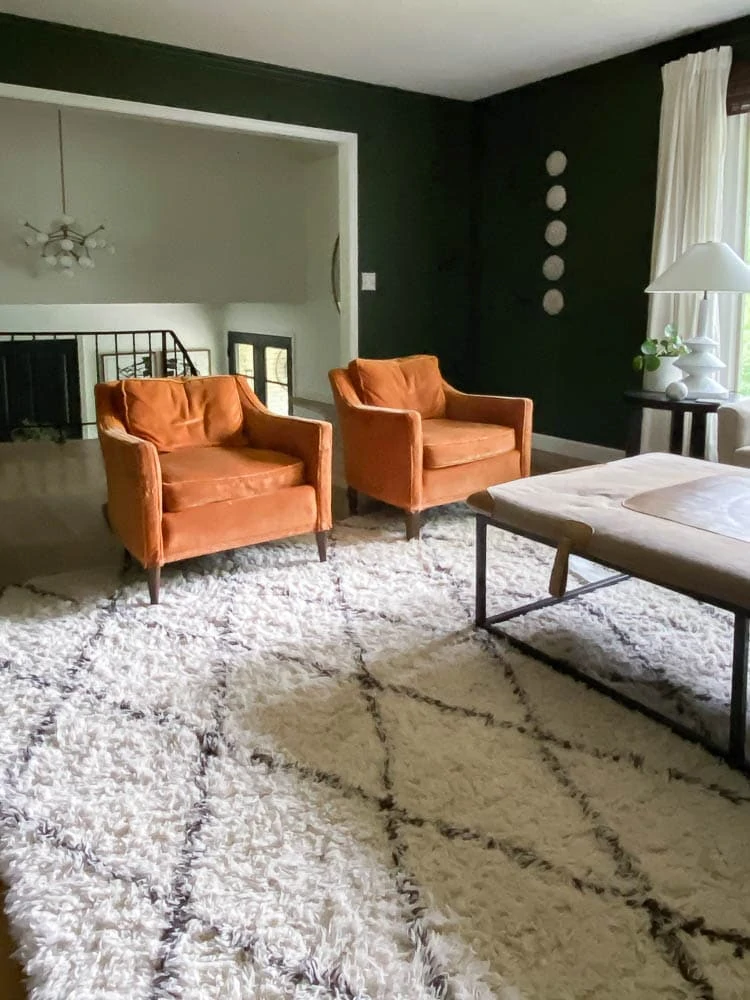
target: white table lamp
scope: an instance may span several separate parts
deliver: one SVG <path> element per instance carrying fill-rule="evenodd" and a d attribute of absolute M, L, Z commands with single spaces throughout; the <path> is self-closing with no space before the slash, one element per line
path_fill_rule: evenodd
<path fill-rule="evenodd" d="M 684 383 L 691 398 L 707 396 L 727 396 L 727 391 L 712 375 L 727 366 L 712 352 L 719 344 L 709 336 L 708 292 L 750 292 L 750 268 L 727 244 L 720 242 L 706 242 L 692 245 L 644 290 L 648 293 L 669 293 L 692 292 L 704 294 L 699 309 L 696 335 L 685 343 L 690 351 L 676 360 L 675 365 L 685 372 Z"/>

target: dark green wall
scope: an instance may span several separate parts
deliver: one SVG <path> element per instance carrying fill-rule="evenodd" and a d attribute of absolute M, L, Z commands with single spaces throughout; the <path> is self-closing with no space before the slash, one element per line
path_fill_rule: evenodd
<path fill-rule="evenodd" d="M 0 14 L 0 79 L 6 82 L 357 132 L 359 137 L 359 216 L 360 270 L 378 272 L 378 292 L 360 294 L 360 348 L 362 355 L 380 357 L 424 351 L 440 354 L 448 376 L 462 384 L 470 362 L 465 350 L 470 330 L 469 258 L 470 254 L 474 108 L 469 104 L 347 81 Z"/>
<path fill-rule="evenodd" d="M 719 44 L 733 44 L 736 56 L 750 57 L 750 17 L 491 98 L 476 105 L 480 118 L 480 163 L 476 234 L 478 287 L 475 299 L 476 354 L 471 388 L 482 391 L 529 395 L 535 399 L 535 430 L 560 437 L 621 447 L 624 439 L 623 389 L 638 386 L 629 363 L 646 331 L 647 298 L 642 289 L 648 283 L 654 211 L 662 64 L 687 53 Z M 544 241 L 545 226 L 554 215 L 545 206 L 545 194 L 552 182 L 545 170 L 546 155 L 556 148 L 568 154 L 568 168 L 559 180 L 568 190 L 568 203 L 559 215 L 568 225 L 568 241 L 554 252 Z M 557 317 L 548 316 L 540 306 L 544 292 L 550 285 L 540 271 L 546 255 L 560 252 L 567 270 L 559 285 L 565 296 L 565 309 Z"/>
<path fill-rule="evenodd" d="M 616 446 L 624 439 L 623 388 L 637 384 L 629 363 L 645 332 L 647 304 L 643 289 L 648 279 L 654 205 L 662 63 L 716 44 L 732 44 L 738 56 L 750 59 L 750 17 L 482 101 L 472 105 L 0 14 L 0 79 L 10 82 L 357 132 L 359 137 L 360 269 L 378 272 L 378 292 L 360 294 L 360 351 L 364 355 L 385 357 L 419 351 L 439 353 L 447 376 L 470 390 L 531 395 L 536 403 L 535 429 L 551 435 Z M 543 230 L 551 216 L 543 200 L 550 181 L 545 172 L 545 156 L 556 147 L 565 151 L 570 162 L 563 178 L 570 200 L 561 215 L 570 228 L 564 250 L 566 307 L 558 317 L 547 317 L 540 305 L 547 284 L 540 269 L 548 252 Z"/>

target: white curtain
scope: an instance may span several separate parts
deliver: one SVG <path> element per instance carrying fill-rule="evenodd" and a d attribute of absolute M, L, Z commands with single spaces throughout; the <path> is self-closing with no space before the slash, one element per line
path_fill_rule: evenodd
<path fill-rule="evenodd" d="M 748 216 L 750 189 L 750 113 L 728 117 L 727 146 L 724 179 L 724 221 L 722 239 L 728 244 L 745 260 L 748 230 Z M 725 385 L 731 390 L 736 390 L 738 381 L 741 346 L 741 336 L 743 296 L 729 294 L 717 296 L 721 336 L 720 357 L 727 365 Z"/>
<path fill-rule="evenodd" d="M 663 94 L 660 123 L 655 222 L 651 267 L 652 279 L 663 272 L 692 243 L 722 239 L 724 176 L 727 140 L 726 94 L 732 54 L 730 46 L 692 54 L 662 67 Z M 700 295 L 649 295 L 648 337 L 660 338 L 667 323 L 675 323 L 681 336 L 687 339 L 695 329 Z M 641 450 L 667 450 L 667 430 L 665 415 L 647 411 Z"/>

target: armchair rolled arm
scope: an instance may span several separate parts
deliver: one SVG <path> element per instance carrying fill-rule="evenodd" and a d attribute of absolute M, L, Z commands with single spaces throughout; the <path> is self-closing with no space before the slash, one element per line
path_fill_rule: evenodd
<path fill-rule="evenodd" d="M 510 397 L 466 394 L 444 383 L 446 398 L 446 415 L 448 419 L 497 424 L 513 428 L 515 432 L 516 446 L 521 456 L 521 476 L 528 476 L 530 472 L 533 405 L 532 399 L 521 397 Z"/>
<path fill-rule="evenodd" d="M 718 410 L 718 454 L 719 462 L 732 465 L 736 450 L 743 447 L 750 446 L 750 399 L 744 399 L 737 402 L 721 405 Z"/>
<path fill-rule="evenodd" d="M 128 551 L 146 567 L 158 566 L 163 563 L 162 520 L 162 479 L 157 450 L 154 444 L 127 433 L 118 421 L 106 418 L 98 427 L 105 467 L 108 493 L 107 516 L 111 528 L 119 537 Z"/>
<path fill-rule="evenodd" d="M 420 510 L 422 506 L 422 482 L 423 448 L 421 417 L 417 411 L 362 405 L 351 406 L 342 400 L 339 406 L 344 443 L 347 483 L 364 493 L 410 511 Z"/>
<path fill-rule="evenodd" d="M 317 531 L 329 530 L 332 524 L 331 484 L 332 476 L 332 425 L 325 421 L 273 414 L 242 391 L 240 396 L 245 424 L 249 439 L 262 447 L 296 456 L 304 461 L 306 481 L 315 488 L 317 504 Z"/>

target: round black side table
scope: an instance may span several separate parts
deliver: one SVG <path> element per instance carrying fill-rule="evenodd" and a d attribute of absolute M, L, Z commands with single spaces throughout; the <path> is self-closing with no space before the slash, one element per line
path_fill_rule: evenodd
<path fill-rule="evenodd" d="M 670 452 L 676 454 L 682 454 L 682 448 L 685 413 L 692 413 L 689 448 L 690 457 L 705 458 L 706 440 L 706 418 L 708 413 L 715 413 L 722 404 L 743 398 L 735 392 L 722 397 L 690 398 L 678 400 L 670 400 L 663 393 L 640 390 L 629 390 L 624 393 L 625 402 L 630 406 L 630 414 L 626 447 L 626 456 L 639 455 L 640 449 L 643 410 L 647 408 L 671 411 Z"/>

